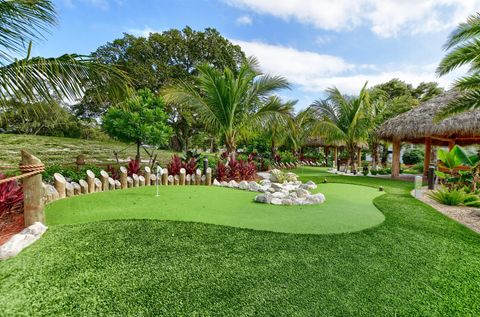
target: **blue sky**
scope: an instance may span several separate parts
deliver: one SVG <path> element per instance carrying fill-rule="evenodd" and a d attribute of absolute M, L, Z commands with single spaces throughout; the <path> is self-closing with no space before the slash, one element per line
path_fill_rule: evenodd
<path fill-rule="evenodd" d="M 298 108 L 302 108 L 321 95 L 324 89 L 334 85 L 348 93 L 356 93 L 367 79 L 370 85 L 380 83 L 396 77 L 414 84 L 424 81 L 437 80 L 443 87 L 448 87 L 454 78 L 461 72 L 440 78 L 435 77 L 435 68 L 443 55 L 442 44 L 455 26 L 469 15 L 480 9 L 480 0 L 329 0 L 179 0 L 175 1 L 157 0 L 54 0 L 59 16 L 59 24 L 47 37 L 46 41 L 35 45 L 34 53 L 43 56 L 55 56 L 65 53 L 77 53 L 88 54 L 104 43 L 122 36 L 123 32 L 141 35 L 173 28 L 183 28 L 186 24 L 198 30 L 210 27 L 218 29 L 223 35 L 241 46 L 247 54 L 257 56 L 263 69 L 267 72 L 286 76 L 293 84 L 292 90 L 282 92 L 283 98 L 299 99 Z"/>

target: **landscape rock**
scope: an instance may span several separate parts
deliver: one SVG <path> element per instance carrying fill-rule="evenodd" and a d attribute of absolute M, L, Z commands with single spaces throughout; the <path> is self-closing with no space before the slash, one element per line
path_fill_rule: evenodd
<path fill-rule="evenodd" d="M 14 256 L 21 252 L 22 250 L 30 245 L 40 238 L 47 229 L 46 226 L 39 222 L 35 222 L 34 224 L 26 228 L 19 233 L 13 236 L 4 244 L 0 248 L 0 260 L 6 259 Z"/>
<path fill-rule="evenodd" d="M 221 186 L 220 182 L 217 181 L 217 179 L 214 179 L 213 184 L 211 185 L 216 186 Z"/>
<path fill-rule="evenodd" d="M 242 181 L 238 183 L 238 188 L 242 190 L 248 190 L 249 186 L 248 182 L 246 181 Z"/>
<path fill-rule="evenodd" d="M 238 187 L 238 183 L 234 180 L 232 180 L 228 183 L 228 187 L 232 188 L 236 188 Z"/>

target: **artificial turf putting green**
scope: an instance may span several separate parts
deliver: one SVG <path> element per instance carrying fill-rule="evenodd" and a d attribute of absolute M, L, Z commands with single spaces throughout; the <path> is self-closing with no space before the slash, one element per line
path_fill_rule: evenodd
<path fill-rule="evenodd" d="M 303 234 L 326 234 L 358 231 L 381 224 L 384 220 L 384 216 L 373 204 L 372 200 L 383 193 L 369 187 L 345 184 L 320 184 L 316 191 L 326 195 L 326 202 L 318 205 L 294 206 L 276 206 L 252 202 L 257 193 L 226 188 L 199 186 L 160 186 L 160 197 L 155 197 L 155 187 L 142 187 L 119 191 L 114 191 L 74 197 L 58 201 L 47 206 L 47 225 L 84 223 L 103 220 L 126 219 L 147 219 L 189 221 L 268 231 Z"/>

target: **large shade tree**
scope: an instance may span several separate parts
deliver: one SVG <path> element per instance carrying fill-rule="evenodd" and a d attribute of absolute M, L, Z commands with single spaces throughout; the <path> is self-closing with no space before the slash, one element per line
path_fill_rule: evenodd
<path fill-rule="evenodd" d="M 440 63 L 437 69 L 437 74 L 443 76 L 462 66 L 468 65 L 469 69 L 466 75 L 456 80 L 455 87 L 463 92 L 461 97 L 446 108 L 441 115 L 442 117 L 469 110 L 480 109 L 480 13 L 476 13 L 468 18 L 465 22 L 460 24 L 451 34 L 448 38 L 444 47 L 447 53 Z"/>
<path fill-rule="evenodd" d="M 130 83 L 125 73 L 113 66 L 99 63 L 91 57 L 72 54 L 66 54 L 56 58 L 30 57 L 32 42 L 43 38 L 42 34 L 56 23 L 56 15 L 54 6 L 50 0 L 0 0 L 0 106 L 7 104 L 12 100 L 18 100 L 24 102 L 51 101 L 59 97 L 63 99 L 75 100 L 82 97 L 86 89 L 91 88 L 98 93 L 97 87 L 107 87 L 110 94 L 119 98 L 124 97 Z M 23 59 L 14 58 L 13 55 L 26 55 Z M 97 93 L 95 97 L 100 98 L 103 96 Z"/>
<path fill-rule="evenodd" d="M 241 134 L 247 133 L 253 129 L 258 129 L 272 120 L 286 120 L 291 111 L 291 106 L 282 102 L 279 97 L 273 96 L 276 91 L 290 87 L 287 81 L 284 77 L 263 74 L 259 71 L 257 61 L 251 58 L 239 68 L 237 72 L 226 67 L 222 72 L 210 65 L 205 64 L 197 67 L 199 73 L 192 82 L 186 81 L 180 81 L 175 85 L 165 90 L 166 101 L 193 106 L 198 114 L 199 119 L 211 133 L 221 136 L 229 153 L 235 153 L 237 145 L 237 140 Z"/>
<path fill-rule="evenodd" d="M 314 129 L 313 134 L 323 138 L 327 144 L 343 144 L 348 154 L 348 160 L 347 165 L 351 165 L 353 170 L 356 156 L 359 147 L 366 143 L 371 126 L 371 119 L 369 115 L 370 103 L 369 93 L 365 84 L 358 96 L 347 96 L 343 94 L 335 87 L 327 89 L 327 98 L 318 100 L 313 103 L 311 107 L 315 110 L 319 120 Z"/>

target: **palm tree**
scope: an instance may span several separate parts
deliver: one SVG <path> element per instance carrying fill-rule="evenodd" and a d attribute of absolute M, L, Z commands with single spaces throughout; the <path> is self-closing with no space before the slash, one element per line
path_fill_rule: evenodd
<path fill-rule="evenodd" d="M 343 144 L 348 154 L 348 160 L 347 165 L 351 165 L 353 170 L 355 165 L 354 164 L 358 148 L 367 141 L 368 135 L 371 128 L 371 122 L 369 114 L 370 108 L 370 100 L 368 91 L 366 87 L 367 83 L 365 83 L 358 96 L 352 97 L 343 95 L 337 88 L 331 88 L 326 91 L 328 97 L 324 100 L 318 100 L 313 103 L 311 107 L 315 109 L 319 120 L 316 124 L 314 130 L 314 134 L 323 138 L 327 144 Z"/>
<path fill-rule="evenodd" d="M 317 122 L 315 115 L 316 111 L 313 107 L 309 107 L 305 109 L 300 111 L 296 115 L 291 118 L 288 131 L 288 141 L 292 148 L 295 152 L 300 154 L 303 152 L 303 148 L 308 140 L 312 135 Z"/>
<path fill-rule="evenodd" d="M 260 129 L 273 120 L 285 121 L 291 110 L 291 103 L 284 103 L 277 97 L 271 94 L 281 89 L 289 88 L 289 84 L 284 77 L 266 75 L 259 73 L 257 61 L 252 57 L 235 72 L 226 67 L 222 72 L 209 65 L 205 64 L 198 67 L 198 74 L 193 83 L 181 81 L 163 91 L 167 102 L 173 102 L 179 104 L 189 104 L 197 110 L 199 119 L 211 133 L 222 136 L 228 153 L 234 153 L 236 149 L 236 142 L 239 136 L 255 129 Z"/>
<path fill-rule="evenodd" d="M 107 87 L 110 94 L 119 97 L 123 97 L 130 87 L 130 81 L 124 72 L 114 67 L 98 63 L 90 57 L 73 54 L 66 54 L 56 58 L 30 57 L 32 42 L 43 38 L 42 33 L 56 23 L 55 9 L 50 0 L 0 0 L 0 108 L 10 100 L 18 100 L 24 102 L 51 101 L 55 98 L 74 100 L 82 97 L 86 89 L 95 89 L 99 87 Z M 21 59 L 13 58 L 12 55 L 22 55 L 26 53 L 26 58 Z M 98 94 L 100 100 L 102 95 Z"/>
<path fill-rule="evenodd" d="M 444 47 L 447 53 L 440 63 L 437 69 L 437 74 L 443 76 L 460 67 L 466 65 L 470 66 L 468 73 L 463 77 L 459 78 L 455 83 L 455 87 L 463 92 L 462 96 L 446 108 L 441 115 L 442 118 L 456 113 L 480 108 L 480 12 L 468 17 L 466 22 L 460 24 L 457 28 L 449 37 Z"/>

